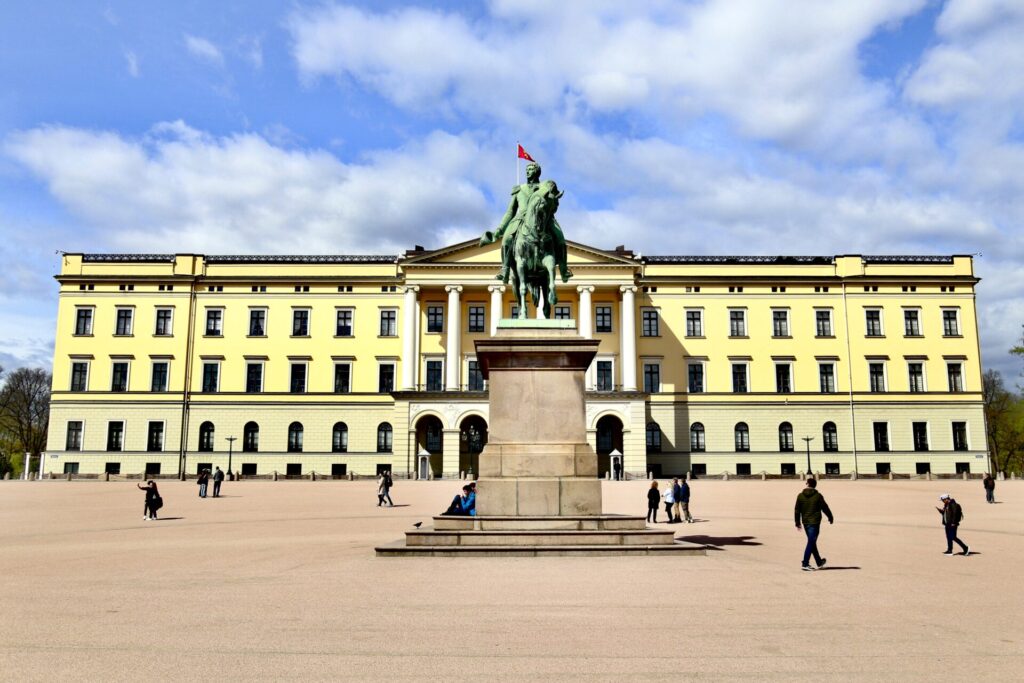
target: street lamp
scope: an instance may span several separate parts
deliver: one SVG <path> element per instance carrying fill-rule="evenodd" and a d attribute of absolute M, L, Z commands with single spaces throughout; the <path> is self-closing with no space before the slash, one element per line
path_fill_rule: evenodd
<path fill-rule="evenodd" d="M 815 437 L 802 437 L 802 440 L 805 441 L 806 446 L 807 460 L 807 475 L 812 475 L 813 473 L 811 468 L 810 449 L 810 443 Z"/>
<path fill-rule="evenodd" d="M 229 456 L 228 471 L 227 473 L 229 481 L 235 481 L 232 473 L 232 465 L 233 443 L 236 439 L 233 435 L 225 438 L 229 443 Z"/>

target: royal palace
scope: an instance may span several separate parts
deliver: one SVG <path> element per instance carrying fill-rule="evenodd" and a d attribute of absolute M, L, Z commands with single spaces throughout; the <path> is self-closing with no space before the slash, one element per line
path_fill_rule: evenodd
<path fill-rule="evenodd" d="M 62 256 L 46 472 L 174 475 L 216 466 L 244 475 L 371 475 L 381 470 L 421 478 L 472 476 L 488 432 L 487 384 L 475 359 L 474 341 L 494 334 L 500 319 L 514 316 L 512 288 L 493 278 L 500 260 L 498 244 L 480 247 L 475 240 L 431 251 L 418 246 L 399 256 L 223 256 L 188 254 L 66 254 Z M 973 267 L 971 256 L 655 256 L 567 243 L 573 279 L 560 287 L 553 317 L 574 320 L 581 336 L 600 340 L 599 351 L 586 376 L 588 438 L 599 454 L 599 476 L 796 474 L 808 469 L 830 475 L 985 472 L 987 461 Z"/>

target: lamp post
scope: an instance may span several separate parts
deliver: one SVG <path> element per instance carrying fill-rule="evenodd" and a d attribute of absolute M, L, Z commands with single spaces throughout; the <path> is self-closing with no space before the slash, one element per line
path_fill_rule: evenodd
<path fill-rule="evenodd" d="M 234 477 L 232 473 L 232 464 L 233 446 L 233 442 L 237 439 L 233 435 L 225 438 L 229 443 L 229 456 L 228 471 L 227 473 L 229 481 L 234 481 Z"/>
<path fill-rule="evenodd" d="M 815 437 L 802 437 L 802 440 L 805 441 L 806 446 L 807 460 L 807 475 L 812 475 L 813 473 L 811 468 L 810 449 L 810 443 Z"/>

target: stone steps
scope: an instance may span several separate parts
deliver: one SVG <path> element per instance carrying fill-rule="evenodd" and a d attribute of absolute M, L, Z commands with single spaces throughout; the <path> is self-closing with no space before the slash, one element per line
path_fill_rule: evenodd
<path fill-rule="evenodd" d="M 638 545 L 509 545 L 474 546 L 464 545 L 407 545 L 400 540 L 375 549 L 378 557 L 528 557 L 563 556 L 706 556 L 707 550 L 705 546 L 679 541 L 670 544 Z"/>
<path fill-rule="evenodd" d="M 430 545 L 437 546 L 513 546 L 586 545 L 593 546 L 616 545 L 671 545 L 674 540 L 674 532 L 666 530 L 533 530 L 515 530 L 470 531 L 429 529 L 406 532 L 406 544 L 410 546 Z"/>
<path fill-rule="evenodd" d="M 646 529 L 646 517 L 621 515 L 575 516 L 547 516 L 527 517 L 505 516 L 453 516 L 441 515 L 434 517 L 434 530 L 439 531 L 501 531 L 505 530 L 538 531 L 621 531 Z"/>

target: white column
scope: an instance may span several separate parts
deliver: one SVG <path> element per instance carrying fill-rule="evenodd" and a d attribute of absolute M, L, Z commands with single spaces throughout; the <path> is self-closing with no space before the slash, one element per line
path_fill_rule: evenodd
<path fill-rule="evenodd" d="M 416 349 L 418 333 L 417 298 L 418 286 L 405 286 L 404 291 L 403 318 L 403 331 L 402 381 L 401 386 L 403 390 L 414 390 L 416 386 L 416 380 L 418 361 Z"/>
<path fill-rule="evenodd" d="M 619 288 L 622 293 L 621 314 L 621 347 L 622 389 L 626 391 L 633 391 L 637 390 L 636 357 L 635 301 L 636 286 L 623 286 Z"/>
<path fill-rule="evenodd" d="M 576 288 L 579 293 L 579 313 L 578 322 L 580 335 L 587 340 L 593 338 L 593 312 L 592 308 L 591 295 L 594 290 L 594 286 L 580 286 Z"/>
<path fill-rule="evenodd" d="M 463 288 L 457 285 L 447 285 L 445 289 L 448 293 L 447 317 L 446 372 L 446 383 L 445 388 L 450 391 L 458 391 L 459 385 L 461 326 L 461 317 L 460 294 Z"/>
<path fill-rule="evenodd" d="M 491 296 L 490 307 L 490 332 L 491 336 L 495 336 L 497 332 L 499 320 L 502 318 L 503 296 L 505 289 L 505 285 L 489 285 L 488 288 Z"/>

